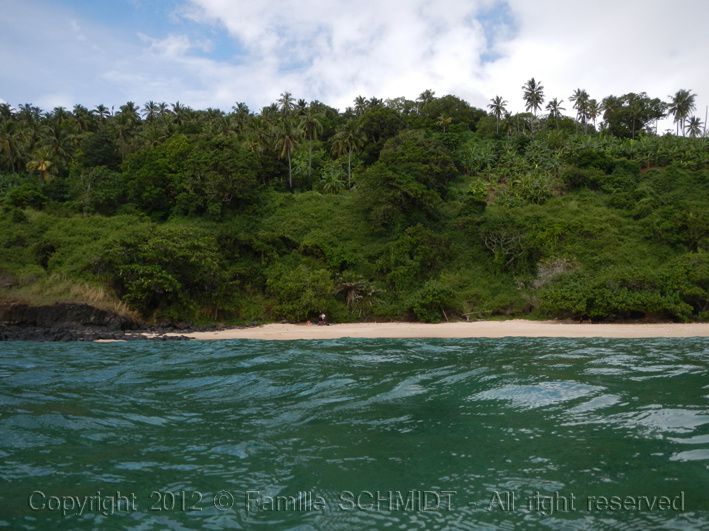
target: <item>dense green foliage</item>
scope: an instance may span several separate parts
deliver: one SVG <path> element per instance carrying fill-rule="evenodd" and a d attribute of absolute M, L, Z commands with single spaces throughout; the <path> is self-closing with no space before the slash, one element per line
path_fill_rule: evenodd
<path fill-rule="evenodd" d="M 44 113 L 29 105 L 0 108 L 0 297 L 34 301 L 81 300 L 127 310 L 153 320 L 242 323 L 273 320 L 305 320 L 325 310 L 335 321 L 366 319 L 413 319 L 427 321 L 498 316 L 519 316 L 603 320 L 648 319 L 709 320 L 709 146 L 691 113 L 694 95 L 680 90 L 669 104 L 640 93 L 606 97 L 600 105 L 579 88 L 571 97 L 576 119 L 561 115 L 563 100 L 553 99 L 544 107 L 544 87 L 533 79 L 522 87 L 527 113 L 510 116 L 501 97 L 493 98 L 488 114 L 451 95 L 438 98 L 428 90 L 417 101 L 356 98 L 354 107 L 342 113 L 321 103 L 296 101 L 288 93 L 256 115 L 240 103 L 229 113 L 148 102 L 141 111 L 130 101 L 113 115 L 102 105 L 91 111 L 81 106 Z M 656 136 L 655 121 L 669 111 L 677 123 L 676 135 Z"/>

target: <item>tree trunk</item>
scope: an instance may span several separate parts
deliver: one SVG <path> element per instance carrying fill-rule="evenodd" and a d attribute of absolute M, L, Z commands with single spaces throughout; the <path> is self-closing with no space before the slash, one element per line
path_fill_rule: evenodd
<path fill-rule="evenodd" d="M 352 188 L 351 187 L 351 157 L 352 151 L 351 148 L 348 152 L 348 189 Z"/>
<path fill-rule="evenodd" d="M 309 155 L 308 176 L 308 181 L 309 179 L 311 186 L 312 184 L 312 138 L 309 142 Z"/>
<path fill-rule="evenodd" d="M 292 173 L 291 158 L 291 154 L 289 149 L 287 153 L 288 157 L 289 178 L 289 189 L 292 193 L 293 188 L 292 183 Z"/>

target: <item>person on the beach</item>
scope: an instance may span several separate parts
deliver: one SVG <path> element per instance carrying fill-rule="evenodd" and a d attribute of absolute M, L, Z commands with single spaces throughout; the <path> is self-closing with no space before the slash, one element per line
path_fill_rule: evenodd
<path fill-rule="evenodd" d="M 329 324 L 327 322 L 326 315 L 323 313 L 321 313 L 319 317 L 318 325 L 325 325 Z"/>

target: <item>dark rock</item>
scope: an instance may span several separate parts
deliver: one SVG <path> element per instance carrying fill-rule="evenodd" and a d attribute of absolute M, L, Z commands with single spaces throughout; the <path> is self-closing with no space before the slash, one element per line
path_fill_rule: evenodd
<path fill-rule="evenodd" d="M 0 339 L 7 340 L 68 341 L 81 339 L 92 340 L 100 337 L 123 338 L 126 331 L 142 329 L 142 324 L 128 317 L 109 311 L 93 307 L 86 304 L 64 303 L 42 306 L 33 306 L 21 303 L 0 303 Z"/>
<path fill-rule="evenodd" d="M 165 335 L 176 331 L 187 333 L 203 329 L 186 323 L 163 322 L 157 325 L 148 325 L 125 316 L 85 304 L 63 303 L 41 306 L 32 306 L 25 303 L 0 303 L 0 341 L 17 340 L 42 341 L 92 341 L 100 339 L 127 340 L 141 340 L 150 339 L 143 335 L 147 333 L 154 334 L 154 340 L 188 340 L 192 338 L 182 335 Z M 215 325 L 208 328 L 215 329 Z"/>

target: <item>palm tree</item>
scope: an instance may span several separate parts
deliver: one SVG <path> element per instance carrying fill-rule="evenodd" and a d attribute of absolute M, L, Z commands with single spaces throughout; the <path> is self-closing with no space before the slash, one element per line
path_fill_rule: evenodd
<path fill-rule="evenodd" d="M 43 127 L 43 145 L 50 150 L 46 154 L 58 165 L 64 168 L 67 162 L 70 158 L 72 147 L 76 145 L 80 135 L 73 134 L 68 126 L 61 123 L 59 124 L 49 124 Z"/>
<path fill-rule="evenodd" d="M 280 153 L 280 158 L 288 158 L 289 191 L 293 191 L 292 174 L 292 162 L 291 155 L 298 143 L 302 132 L 296 127 L 288 116 L 284 116 L 280 122 L 280 126 L 277 131 L 277 139 L 276 146 Z"/>
<path fill-rule="evenodd" d="M 500 96 L 496 96 L 490 100 L 491 102 L 488 106 L 492 113 L 496 119 L 496 134 L 499 134 L 499 123 L 502 116 L 506 113 L 506 109 L 507 101 Z"/>
<path fill-rule="evenodd" d="M 445 114 L 441 114 L 438 118 L 436 124 L 441 127 L 442 127 L 443 133 L 445 133 L 447 129 L 447 128 L 452 122 L 452 118 L 449 116 Z"/>
<path fill-rule="evenodd" d="M 8 104 L 3 102 L 4 103 L 0 103 L 0 118 L 7 119 L 9 119 L 13 117 L 13 111 L 12 107 Z"/>
<path fill-rule="evenodd" d="M 26 165 L 27 172 L 37 172 L 44 183 L 47 183 L 51 181 L 50 173 L 54 171 L 54 166 L 52 162 L 49 158 L 49 151 L 45 148 L 38 151 L 30 161 Z"/>
<path fill-rule="evenodd" d="M 577 120 L 584 125 L 584 131 L 587 120 L 589 117 L 589 95 L 584 89 L 577 88 L 569 99 L 574 103 L 573 107 L 577 112 Z"/>
<path fill-rule="evenodd" d="M 305 137 L 308 141 L 309 154 L 308 167 L 308 178 L 311 179 L 312 173 L 312 142 L 317 139 L 319 134 L 324 129 L 319 119 L 320 115 L 315 112 L 311 106 L 305 112 L 301 118 L 300 127 L 303 132 Z"/>
<path fill-rule="evenodd" d="M 123 121 L 125 123 L 133 125 L 137 124 L 140 120 L 138 109 L 133 101 L 128 101 L 126 104 L 121 106 L 119 112 L 117 116 L 119 121 Z M 178 103 L 175 105 L 179 105 L 179 101 Z"/>
<path fill-rule="evenodd" d="M 343 295 L 348 308 L 351 312 L 355 312 L 361 316 L 365 310 L 370 309 L 377 301 L 377 294 L 380 292 L 370 282 L 350 271 L 347 271 L 338 278 L 336 292 Z"/>
<path fill-rule="evenodd" d="M 681 124 L 683 135 L 685 135 L 685 122 L 690 113 L 695 110 L 695 101 L 696 95 L 691 92 L 691 90 L 679 89 L 674 96 L 670 96 L 671 100 L 667 109 L 669 114 L 674 117 L 674 121 L 677 125 L 677 136 L 679 133 L 679 127 Z"/>
<path fill-rule="evenodd" d="M 554 119 L 558 128 L 558 120 L 561 116 L 561 111 L 564 111 L 566 109 L 562 106 L 563 100 L 559 101 L 556 97 L 547 104 L 546 108 L 549 112 L 549 118 Z"/>
<path fill-rule="evenodd" d="M 351 160 L 353 152 L 359 149 L 364 143 L 364 136 L 355 120 L 350 120 L 340 129 L 336 132 L 332 139 L 332 150 L 335 155 L 339 157 L 347 153 L 348 157 L 348 188 L 351 187 Z"/>
<path fill-rule="evenodd" d="M 140 119 L 137 108 L 133 102 L 129 101 L 125 105 L 121 106 L 119 111 L 115 116 L 117 138 L 120 151 L 123 158 L 128 154 L 131 142 Z"/>
<path fill-rule="evenodd" d="M 278 107 L 281 113 L 285 115 L 289 115 L 294 108 L 295 107 L 295 103 L 291 93 L 289 92 L 283 92 L 278 100 Z"/>
<path fill-rule="evenodd" d="M 250 116 L 250 112 L 249 108 L 247 104 L 243 102 L 238 102 L 232 107 L 235 124 L 235 128 L 238 133 L 243 133 L 245 129 Z"/>
<path fill-rule="evenodd" d="M 354 111 L 357 116 L 359 116 L 365 112 L 367 108 L 367 99 L 363 96 L 360 95 L 355 98 L 354 103 Z"/>
<path fill-rule="evenodd" d="M 56 125 L 64 125 L 69 119 L 70 115 L 66 108 L 59 106 L 53 109 L 46 117 L 47 121 L 48 121 Z"/>
<path fill-rule="evenodd" d="M 101 104 L 99 104 L 93 109 L 92 114 L 93 114 L 98 117 L 99 121 L 102 122 L 110 115 L 110 113 L 107 107 Z"/>
<path fill-rule="evenodd" d="M 84 133 L 88 131 L 92 128 L 93 122 L 92 116 L 90 111 L 83 105 L 78 104 L 73 107 L 72 113 L 77 126 L 80 132 Z"/>
<path fill-rule="evenodd" d="M 536 112 L 541 109 L 541 106 L 544 100 L 544 87 L 532 77 L 522 86 L 523 92 L 523 98 L 525 102 L 525 109 L 528 111 L 532 110 L 536 119 Z"/>
<path fill-rule="evenodd" d="M 596 121 L 601 112 L 602 107 L 596 99 L 589 99 L 587 105 L 587 115 L 588 119 L 592 120 L 595 129 L 596 125 Z"/>
<path fill-rule="evenodd" d="M 691 138 L 696 138 L 702 136 L 702 122 L 697 116 L 693 116 L 689 118 L 686 130 L 688 134 Z"/>
<path fill-rule="evenodd" d="M 20 127 L 18 121 L 7 119 L 0 121 L 0 156 L 0 163 L 4 158 L 9 164 L 9 168 L 13 173 L 18 171 L 21 166 L 21 162 L 23 157 L 22 142 L 23 131 Z"/>
<path fill-rule="evenodd" d="M 34 124 L 38 123 L 41 119 L 43 114 L 40 108 L 36 106 L 29 104 L 21 104 L 18 108 L 17 116 L 19 120 L 25 122 L 29 124 Z"/>
<path fill-rule="evenodd" d="M 185 105 L 178 101 L 171 105 L 172 109 L 172 113 L 174 114 L 175 118 L 175 122 L 177 126 L 181 126 L 184 122 L 188 109 Z"/>
<path fill-rule="evenodd" d="M 158 104 L 151 100 L 144 105 L 143 110 L 143 115 L 147 122 L 151 122 L 158 116 L 159 110 Z"/>

